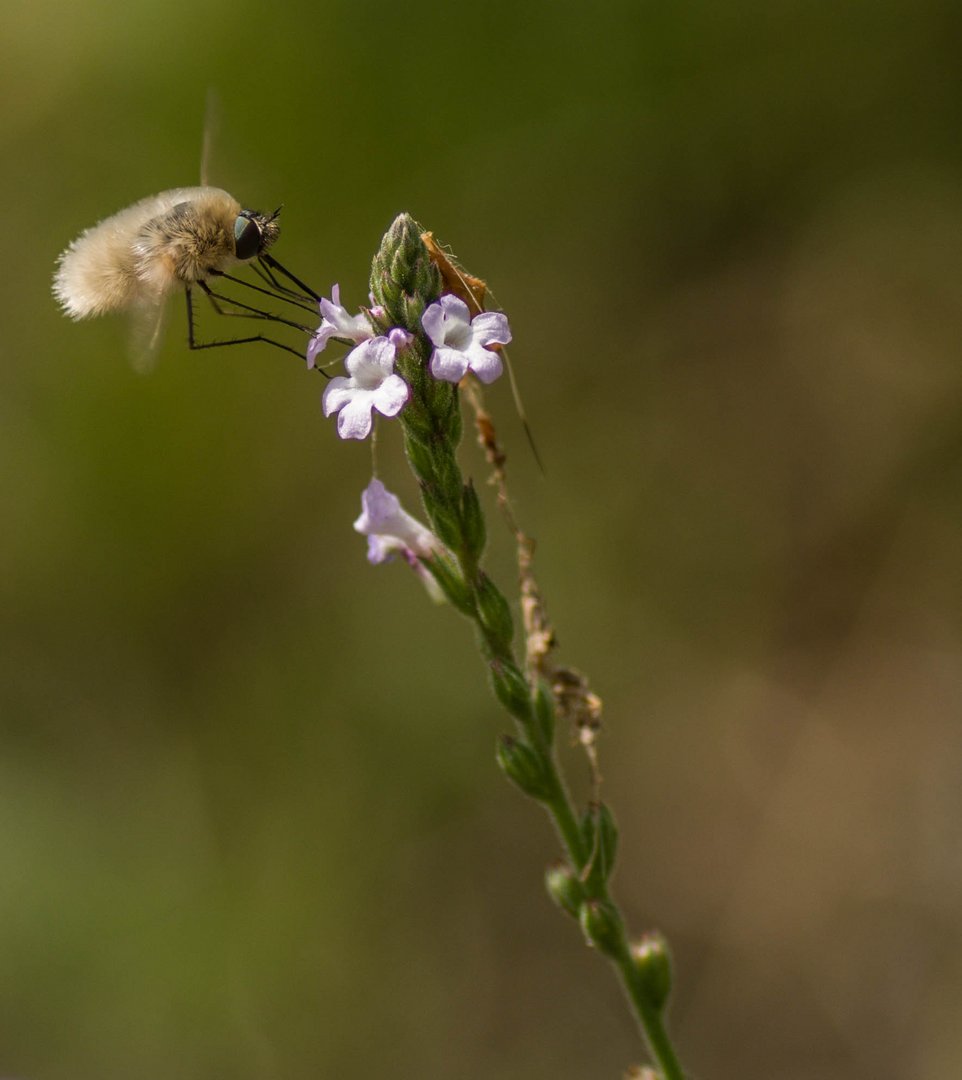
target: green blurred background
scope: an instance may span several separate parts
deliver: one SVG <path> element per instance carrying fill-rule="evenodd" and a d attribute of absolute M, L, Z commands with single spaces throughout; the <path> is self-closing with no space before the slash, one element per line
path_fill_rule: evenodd
<path fill-rule="evenodd" d="M 513 325 L 518 374 L 547 469 L 539 476 L 503 384 L 489 392 L 565 661 L 587 671 L 607 704 L 602 770 L 624 834 L 617 890 L 636 929 L 658 925 L 673 943 L 678 970 L 671 1024 L 691 1076 L 726 1080 L 937 1080 L 962 1075 L 962 750 L 958 727 L 962 673 L 962 385 L 959 265 L 962 248 L 962 11 L 957 3 L 402 4 L 5 0 L 0 78 L 0 175 L 7 263 L 0 321 L 0 1074 L 38 1080 L 371 1078 L 613 1078 L 643 1054 L 613 978 L 542 893 L 541 869 L 557 848 L 546 822 L 496 774 L 492 745 L 505 724 L 489 697 L 467 624 L 428 603 L 402 566 L 369 568 L 352 525 L 371 466 L 368 446 L 340 444 L 320 410 L 321 379 L 267 347 L 190 355 L 177 303 L 157 370 L 141 378 L 126 363 L 123 319 L 70 324 L 48 293 L 55 256 L 85 226 L 154 191 L 196 182 L 205 93 L 216 86 L 223 106 L 211 177 L 253 207 L 285 206 L 277 256 L 323 293 L 336 281 L 351 305 L 364 299 L 370 258 L 394 213 L 408 209 L 492 284 Z M 395 433 L 383 424 L 381 474 L 413 504 Z M 510 545 L 493 518 L 491 567 L 510 585 Z M 480 454 L 465 446 L 466 470 L 483 479 Z"/>

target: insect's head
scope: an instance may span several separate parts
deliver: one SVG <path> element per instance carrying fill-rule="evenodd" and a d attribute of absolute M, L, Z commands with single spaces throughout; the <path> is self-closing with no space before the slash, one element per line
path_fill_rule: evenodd
<path fill-rule="evenodd" d="M 271 215 L 264 215 L 252 210 L 242 210 L 236 219 L 234 227 L 235 247 L 235 256 L 242 261 L 248 261 L 265 252 L 277 239 L 280 229 L 277 219 L 281 209 L 279 206 Z"/>

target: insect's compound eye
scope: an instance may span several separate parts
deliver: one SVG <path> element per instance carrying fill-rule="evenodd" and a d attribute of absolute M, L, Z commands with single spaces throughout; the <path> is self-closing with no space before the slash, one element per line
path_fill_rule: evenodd
<path fill-rule="evenodd" d="M 261 246 L 261 232 L 257 222 L 245 215 L 241 215 L 236 218 L 234 229 L 235 239 L 235 253 L 237 258 L 243 261 L 253 258 L 258 254 Z"/>

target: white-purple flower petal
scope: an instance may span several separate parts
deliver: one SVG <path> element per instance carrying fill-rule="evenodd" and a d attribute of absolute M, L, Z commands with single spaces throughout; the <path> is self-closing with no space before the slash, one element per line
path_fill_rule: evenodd
<path fill-rule="evenodd" d="M 398 414 L 407 402 L 409 395 L 409 389 L 407 383 L 398 374 L 392 374 L 386 378 L 379 389 L 375 406 L 380 413 L 386 417 L 391 418 Z"/>
<path fill-rule="evenodd" d="M 455 349 L 443 347 L 436 347 L 430 358 L 430 371 L 435 378 L 454 383 L 458 383 L 468 371 L 468 357 L 466 353 Z"/>
<path fill-rule="evenodd" d="M 389 418 L 398 414 L 408 400 L 409 388 L 401 377 L 393 373 L 395 354 L 395 347 L 385 336 L 364 340 L 345 359 L 348 377 L 341 376 L 331 379 L 323 394 L 322 403 L 325 417 L 338 412 L 338 435 L 344 439 L 363 439 L 371 432 L 374 409 Z"/>
<path fill-rule="evenodd" d="M 315 366 L 317 356 L 326 346 L 329 340 L 336 338 L 360 342 L 372 337 L 374 332 L 367 316 L 363 313 L 352 315 L 340 304 L 339 285 L 335 284 L 332 288 L 332 295 L 330 300 L 323 298 L 318 302 L 323 321 L 313 335 L 307 349 L 307 364 L 310 369 Z"/>
<path fill-rule="evenodd" d="M 503 362 L 498 352 L 487 346 L 504 345 L 512 340 L 507 318 L 503 313 L 483 312 L 471 319 L 467 304 L 457 296 L 446 294 L 426 309 L 422 316 L 422 325 L 434 348 L 429 363 L 430 370 L 437 379 L 456 383 L 470 370 L 484 383 L 493 382 L 503 372 Z"/>
<path fill-rule="evenodd" d="M 481 312 L 472 321 L 471 326 L 475 341 L 484 346 L 491 344 L 510 344 L 512 336 L 506 315 L 502 312 Z"/>
<path fill-rule="evenodd" d="M 337 430 L 340 438 L 361 440 L 367 437 L 371 430 L 373 422 L 372 415 L 372 404 L 369 399 L 369 394 L 355 396 L 342 406 L 338 413 Z"/>
<path fill-rule="evenodd" d="M 455 346 L 466 343 L 465 335 L 470 333 L 470 313 L 466 303 L 458 297 L 451 294 L 445 294 L 436 302 L 429 305 L 422 315 L 422 326 L 434 346 L 442 346 L 450 342 Z"/>
<path fill-rule="evenodd" d="M 503 362 L 501 357 L 498 353 L 473 342 L 466 354 L 468 361 L 468 366 L 482 383 L 489 384 L 496 380 L 503 372 Z"/>
<path fill-rule="evenodd" d="M 414 339 L 414 335 L 402 328 L 398 327 L 394 327 L 388 333 L 388 339 L 394 344 L 397 351 L 401 352 L 407 349 Z"/>
<path fill-rule="evenodd" d="M 402 508 L 398 497 L 388 491 L 382 482 L 376 478 L 371 480 L 368 486 L 362 494 L 362 512 L 353 525 L 355 530 L 369 538 L 369 561 L 376 564 L 385 561 L 395 552 L 407 553 L 414 558 L 427 557 L 441 550 L 441 543 L 430 530 Z"/>

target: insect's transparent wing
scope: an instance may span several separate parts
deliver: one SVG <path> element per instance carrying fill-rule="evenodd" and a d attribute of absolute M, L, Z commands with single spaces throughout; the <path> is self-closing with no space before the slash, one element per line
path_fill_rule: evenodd
<path fill-rule="evenodd" d="M 210 169 L 213 145 L 219 131 L 221 110 L 219 96 L 213 86 L 207 90 L 205 105 L 205 111 L 200 168 L 200 186 L 208 186 L 210 182 Z"/>
<path fill-rule="evenodd" d="M 168 306 L 165 302 L 136 305 L 131 311 L 130 331 L 128 345 L 128 350 L 132 365 L 138 373 L 145 374 L 153 369 L 163 339 L 167 321 Z"/>

